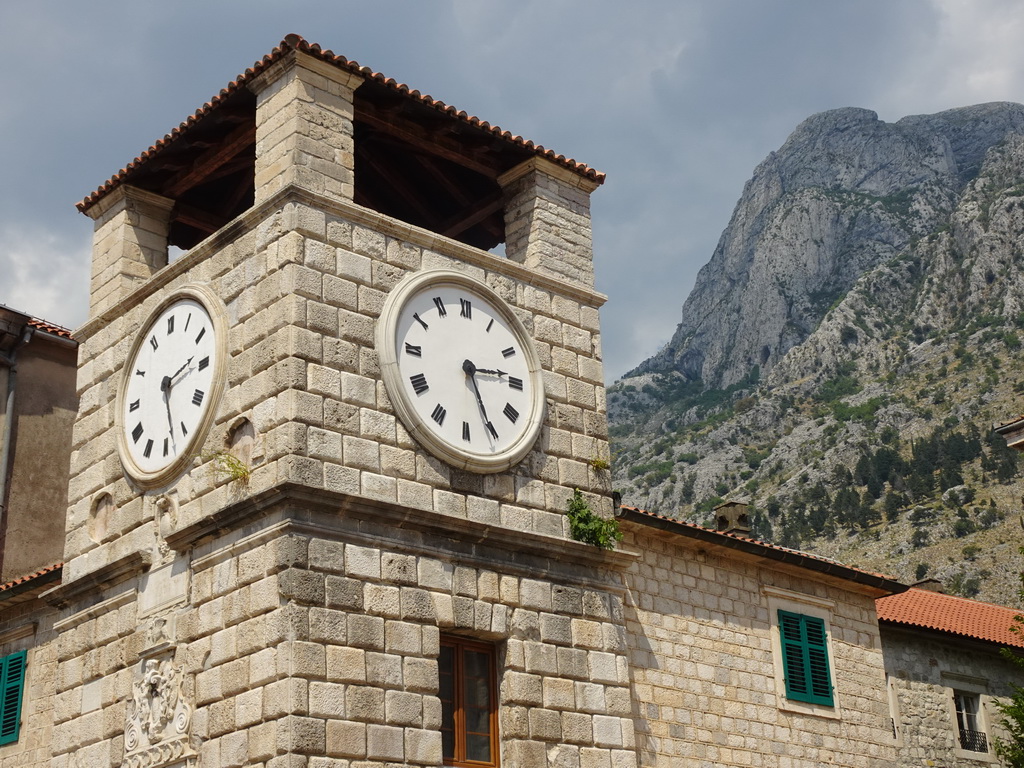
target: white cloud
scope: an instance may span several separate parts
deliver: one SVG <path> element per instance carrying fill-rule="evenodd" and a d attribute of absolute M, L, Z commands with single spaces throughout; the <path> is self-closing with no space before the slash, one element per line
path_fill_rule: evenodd
<path fill-rule="evenodd" d="M 0 231 L 0 303 L 29 315 L 74 329 L 85 321 L 87 314 L 90 254 L 90 244 L 78 238 L 68 238 L 30 224 L 22 227 L 7 223 Z"/>

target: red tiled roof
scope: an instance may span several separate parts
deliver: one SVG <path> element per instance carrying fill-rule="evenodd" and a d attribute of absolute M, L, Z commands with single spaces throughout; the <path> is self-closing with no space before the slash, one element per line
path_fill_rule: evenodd
<path fill-rule="evenodd" d="M 619 510 L 629 512 L 627 516 L 637 522 L 650 524 L 712 543 L 778 560 L 861 583 L 865 583 L 893 592 L 902 592 L 906 587 L 889 576 L 846 565 L 829 558 L 735 534 L 723 532 L 693 523 L 659 515 L 638 508 L 622 505 Z"/>
<path fill-rule="evenodd" d="M 299 35 L 289 34 L 277 47 L 230 83 L 186 120 L 123 168 L 95 191 L 77 204 L 78 211 L 84 212 L 124 180 L 127 175 L 160 152 L 207 114 L 214 110 L 230 95 L 243 88 L 258 75 L 293 49 L 307 53 L 339 68 L 381 84 L 398 93 L 488 133 L 494 138 L 531 151 L 599 184 L 603 183 L 605 174 L 509 132 L 469 114 L 384 75 L 328 50 L 324 50 L 317 44 L 310 44 Z"/>
<path fill-rule="evenodd" d="M 46 321 L 41 319 L 32 318 L 28 321 L 28 325 L 34 328 L 39 329 L 52 334 L 73 340 L 72 331 L 66 328 Z"/>
<path fill-rule="evenodd" d="M 63 567 L 63 563 L 59 562 L 45 567 L 33 573 L 18 578 L 4 584 L 0 585 L 0 599 L 3 598 L 2 593 L 22 585 L 27 584 L 41 577 L 59 570 Z"/>
<path fill-rule="evenodd" d="M 903 593 L 880 598 L 875 601 L 879 621 L 925 628 L 998 644 L 1024 648 L 1024 634 L 1010 631 L 1015 624 L 1014 617 L 1024 612 L 1003 606 L 971 600 L 951 595 L 916 588 L 912 588 Z"/>

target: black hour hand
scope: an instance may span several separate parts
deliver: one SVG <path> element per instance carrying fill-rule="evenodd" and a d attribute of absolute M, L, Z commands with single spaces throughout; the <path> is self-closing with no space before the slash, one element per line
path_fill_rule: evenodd
<path fill-rule="evenodd" d="M 478 373 L 488 374 L 500 376 L 505 376 L 507 372 L 502 371 L 499 369 L 495 370 L 487 369 L 483 369 L 477 368 L 476 371 Z"/>

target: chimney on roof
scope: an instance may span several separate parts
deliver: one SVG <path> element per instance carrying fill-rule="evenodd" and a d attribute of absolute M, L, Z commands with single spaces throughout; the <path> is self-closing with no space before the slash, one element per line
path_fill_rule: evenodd
<path fill-rule="evenodd" d="M 727 501 L 715 507 L 717 531 L 746 538 L 751 538 L 751 531 L 748 507 L 745 503 L 734 501 Z"/>
<path fill-rule="evenodd" d="M 940 580 L 934 579 L 925 579 L 920 581 L 915 582 L 911 586 L 918 589 L 944 594 L 946 593 Z"/>

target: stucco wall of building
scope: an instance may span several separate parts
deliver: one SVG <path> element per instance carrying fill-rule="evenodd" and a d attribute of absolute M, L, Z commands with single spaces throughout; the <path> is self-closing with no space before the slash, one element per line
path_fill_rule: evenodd
<path fill-rule="evenodd" d="M 72 430 L 78 407 L 76 388 L 76 349 L 73 343 L 62 338 L 51 339 L 39 331 L 28 344 L 18 349 L 16 361 L 15 417 L 7 509 L 3 521 L 3 553 L 0 568 L 0 583 L 11 581 L 62 560 Z M 6 369 L 0 375 L 0 409 L 6 398 Z"/>

